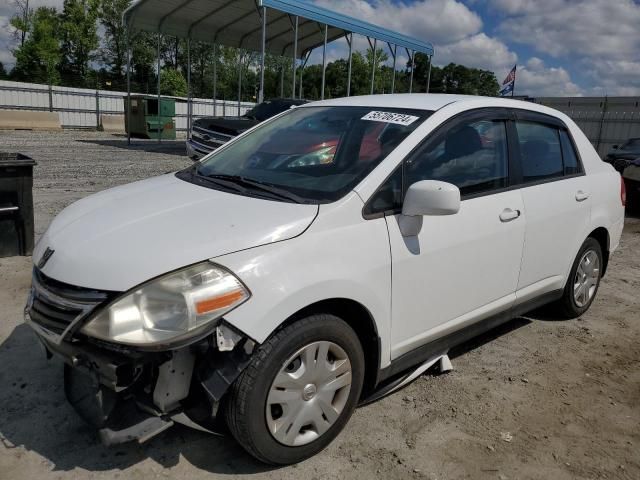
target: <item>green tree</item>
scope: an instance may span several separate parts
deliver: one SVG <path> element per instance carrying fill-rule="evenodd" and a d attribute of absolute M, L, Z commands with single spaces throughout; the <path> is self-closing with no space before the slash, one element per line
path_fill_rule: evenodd
<path fill-rule="evenodd" d="M 89 69 L 89 62 L 96 58 L 96 51 L 99 45 L 97 32 L 98 0 L 64 0 L 63 9 L 60 19 L 63 55 L 60 69 L 66 84 L 84 86 Z"/>
<path fill-rule="evenodd" d="M 147 93 L 156 92 L 157 78 L 157 74 L 156 70 L 157 60 L 156 54 L 157 50 L 156 35 L 146 32 L 139 32 L 130 40 L 131 52 L 131 73 L 132 91 L 135 91 Z"/>
<path fill-rule="evenodd" d="M 130 4 L 130 0 L 100 0 L 98 7 L 98 18 L 100 23 L 104 29 L 104 33 L 99 52 L 99 58 L 105 65 L 113 80 L 118 84 L 122 84 L 124 76 L 126 61 L 126 30 L 122 22 L 122 15 L 124 11 Z"/>
<path fill-rule="evenodd" d="M 13 28 L 13 32 L 14 38 L 18 40 L 22 46 L 26 40 L 26 36 L 29 30 L 33 14 L 33 10 L 29 8 L 28 0 L 13 0 L 13 4 L 16 11 L 9 21 L 10 26 Z"/>
<path fill-rule="evenodd" d="M 57 68 L 62 57 L 59 34 L 60 30 L 60 24 L 59 17 L 55 9 L 46 7 L 39 7 L 33 14 L 29 27 L 29 31 L 24 43 L 13 51 L 16 63 L 11 76 L 18 80 L 40 83 L 58 84 L 61 79 Z"/>
<path fill-rule="evenodd" d="M 161 95 L 180 96 L 187 96 L 187 83 L 183 75 L 178 71 L 172 68 L 166 68 L 161 71 L 160 82 Z"/>
<path fill-rule="evenodd" d="M 284 57 L 268 54 L 265 60 L 265 82 L 264 95 L 265 99 L 284 97 L 291 96 L 292 67 L 292 59 L 288 57 Z"/>
<path fill-rule="evenodd" d="M 183 56 L 186 64 L 186 41 L 177 37 L 163 35 L 161 38 L 161 60 L 164 65 L 171 66 L 175 69 L 179 68 L 180 62 Z"/>
<path fill-rule="evenodd" d="M 0 63 L 0 80 L 5 79 L 8 77 L 7 73 L 1 61 Z"/>
<path fill-rule="evenodd" d="M 461 65 L 451 63 L 443 67 L 432 66 L 430 88 L 430 93 L 439 93 L 462 94 L 492 96 L 497 96 L 500 88 L 494 73 L 490 71 L 475 68 L 471 68 Z M 414 92 L 425 92 L 428 72 L 428 57 L 417 53 L 416 58 L 416 66 L 414 74 Z"/>
<path fill-rule="evenodd" d="M 373 69 L 373 51 L 369 49 L 364 54 L 357 51 L 352 54 L 351 95 L 365 95 L 371 92 L 371 76 Z M 325 98 L 334 98 L 346 96 L 348 72 L 348 59 L 340 59 L 327 64 L 325 75 Z M 317 99 L 321 98 L 322 76 L 322 65 L 312 65 L 305 68 L 303 74 L 303 96 L 308 99 Z M 390 86 L 392 69 L 384 65 L 388 60 L 388 55 L 381 49 L 376 50 L 374 93 L 381 93 L 390 91 Z"/>

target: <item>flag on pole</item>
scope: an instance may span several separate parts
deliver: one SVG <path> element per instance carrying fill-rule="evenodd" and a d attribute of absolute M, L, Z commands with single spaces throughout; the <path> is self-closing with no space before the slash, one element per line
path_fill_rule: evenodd
<path fill-rule="evenodd" d="M 516 69 L 517 65 L 512 69 L 504 80 L 500 92 L 500 96 L 505 96 L 511 92 L 511 96 L 513 96 L 516 77 Z"/>

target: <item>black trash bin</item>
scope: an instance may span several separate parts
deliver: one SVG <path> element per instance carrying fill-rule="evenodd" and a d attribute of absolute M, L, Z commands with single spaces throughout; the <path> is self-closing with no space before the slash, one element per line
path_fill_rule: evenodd
<path fill-rule="evenodd" d="M 33 183 L 33 167 L 37 163 L 29 157 L 21 154 L 0 152 L 0 257 L 6 257 L 20 255 L 27 256 L 32 254 L 34 243 L 34 224 L 32 187 Z"/>

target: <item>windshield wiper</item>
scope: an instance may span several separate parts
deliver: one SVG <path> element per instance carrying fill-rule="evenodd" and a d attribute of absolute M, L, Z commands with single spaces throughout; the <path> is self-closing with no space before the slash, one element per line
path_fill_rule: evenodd
<path fill-rule="evenodd" d="M 236 182 L 228 179 L 223 176 L 218 176 L 212 175 L 208 176 L 200 174 L 198 170 L 198 163 L 195 164 L 184 172 L 189 173 L 193 182 L 196 178 L 209 182 L 211 182 L 228 190 L 231 190 L 243 194 L 247 193 L 247 189 L 243 187 Z"/>
<path fill-rule="evenodd" d="M 284 189 L 275 186 L 250 179 L 240 175 L 215 174 L 211 174 L 204 177 L 210 179 L 233 183 L 238 186 L 261 191 L 278 198 L 298 203 L 308 203 L 306 199 Z"/>

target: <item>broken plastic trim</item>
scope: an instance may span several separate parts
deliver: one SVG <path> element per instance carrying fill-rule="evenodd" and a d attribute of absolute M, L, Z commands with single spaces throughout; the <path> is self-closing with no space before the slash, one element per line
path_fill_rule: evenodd
<path fill-rule="evenodd" d="M 438 364 L 441 373 L 447 372 L 453 369 L 452 365 L 447 352 L 433 357 L 419 365 L 413 370 L 411 370 L 404 374 L 400 375 L 391 381 L 386 383 L 369 396 L 360 402 L 359 406 L 370 404 L 406 386 L 435 365 Z"/>
<path fill-rule="evenodd" d="M 177 423 L 215 435 L 221 424 L 218 414 L 219 403 L 229 387 L 248 365 L 256 346 L 254 341 L 230 325 L 221 323 L 210 336 L 194 344 L 172 351 L 152 353 L 137 352 L 130 356 L 114 352 L 91 343 L 58 346 L 54 348 L 43 341 L 46 350 L 61 356 L 65 361 L 65 391 L 68 400 L 83 419 L 97 429 L 103 445 L 114 445 L 134 441 L 145 442 Z"/>

